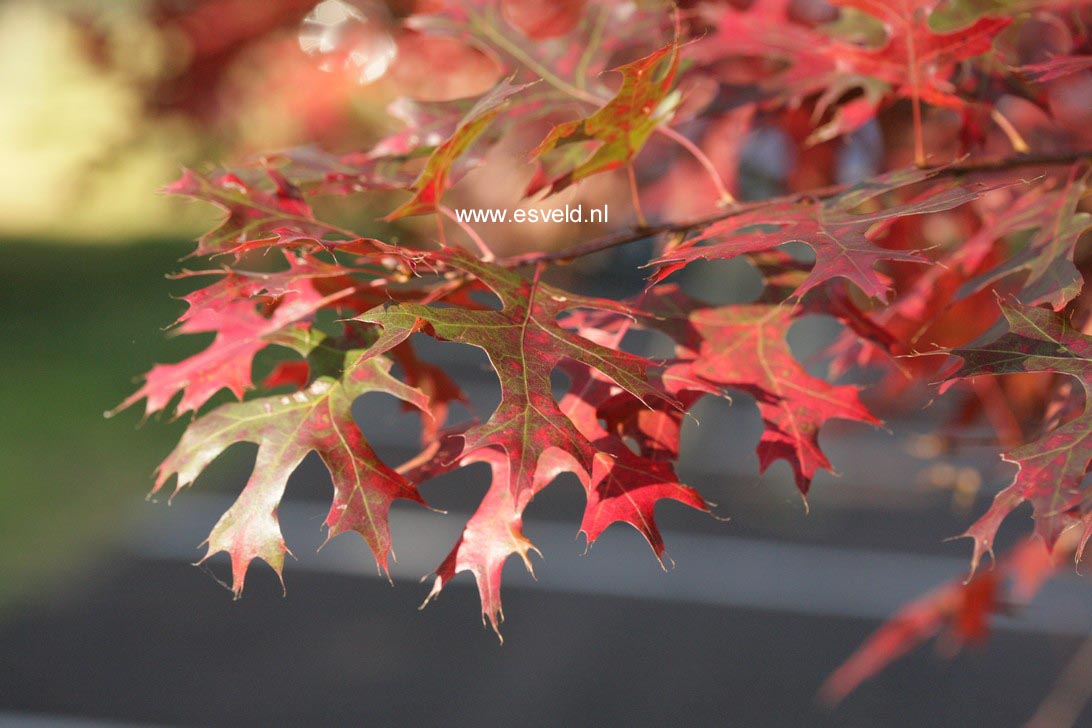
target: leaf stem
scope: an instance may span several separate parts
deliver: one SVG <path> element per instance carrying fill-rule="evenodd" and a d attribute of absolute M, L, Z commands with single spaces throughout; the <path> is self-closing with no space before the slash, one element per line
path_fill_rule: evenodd
<path fill-rule="evenodd" d="M 441 247 L 446 247 L 447 245 L 445 232 L 443 224 L 443 215 L 438 208 L 435 217 L 438 233 L 438 240 Z"/>
<path fill-rule="evenodd" d="M 632 161 L 626 164 L 627 175 L 633 208 L 636 216 L 639 229 L 647 229 L 647 222 L 642 210 L 640 200 L 638 187 L 633 163 Z"/>
<path fill-rule="evenodd" d="M 903 8 L 909 19 L 907 23 L 908 27 L 906 32 L 908 61 L 912 94 L 911 100 L 912 106 L 915 162 L 917 166 L 923 167 L 927 164 L 924 149 L 919 70 L 915 42 L 914 13 L 908 10 L 904 1 Z"/>
<path fill-rule="evenodd" d="M 603 104 L 604 100 L 564 80 L 501 33 L 489 20 L 478 16 L 472 26 L 481 33 L 488 41 L 544 80 L 548 84 L 558 90 L 582 101 L 595 105 Z"/>
<path fill-rule="evenodd" d="M 577 86 L 582 90 L 586 89 L 587 73 L 594 52 L 598 49 L 606 23 L 611 11 L 611 6 L 608 2 L 600 6 L 593 24 L 592 30 L 587 41 L 587 45 L 582 53 L 575 69 L 574 74 Z"/>
<path fill-rule="evenodd" d="M 1006 136 L 1013 148 L 1018 153 L 1028 153 L 1030 149 L 1027 143 L 1020 134 L 1018 130 L 1012 124 L 996 107 L 990 111 L 990 116 Z"/>
<path fill-rule="evenodd" d="M 697 145 L 684 135 L 666 124 L 657 127 L 657 131 L 677 143 L 689 152 L 696 160 L 704 168 L 714 185 L 722 204 L 732 204 L 736 202 L 735 198 L 726 188 L 722 179 L 711 160 Z"/>

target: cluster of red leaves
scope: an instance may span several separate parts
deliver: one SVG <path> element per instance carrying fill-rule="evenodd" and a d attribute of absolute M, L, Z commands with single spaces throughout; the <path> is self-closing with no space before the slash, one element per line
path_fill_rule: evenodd
<path fill-rule="evenodd" d="M 206 350 L 179 363 L 155 366 L 123 407 L 145 398 L 148 414 L 164 410 L 178 394 L 177 413 L 198 412 L 222 388 L 239 398 L 196 417 L 159 470 L 155 488 L 186 488 L 227 446 L 243 440 L 260 445 L 251 480 L 209 535 L 207 555 L 229 554 L 237 596 L 255 557 L 281 571 L 286 550 L 276 515 L 289 475 L 310 451 L 320 454 L 334 485 L 328 535 L 357 530 L 385 571 L 391 542 L 387 513 L 396 498 L 424 503 L 418 485 L 442 472 L 482 461 L 491 467 L 491 486 L 437 573 L 430 599 L 460 571 L 477 579 L 484 617 L 499 626 L 501 568 L 513 553 L 531 565 L 521 519 L 534 496 L 563 472 L 575 474 L 587 494 L 580 530 L 591 543 L 612 523 L 628 523 L 642 534 L 662 561 L 665 546 L 653 513 L 665 498 L 708 512 L 708 502 L 676 474 L 684 416 L 702 397 L 742 393 L 755 399 L 765 427 L 757 446 L 759 470 L 785 460 L 802 496 L 830 463 L 819 445 L 822 428 L 832 419 L 878 424 L 857 386 L 833 380 L 860 367 L 881 368 L 888 400 L 924 403 L 922 380 L 943 381 L 943 396 L 963 398 L 963 424 L 981 411 L 993 422 L 1020 420 L 1004 458 L 1018 467 L 1016 476 L 966 535 L 974 539 L 974 564 L 991 549 L 1000 523 L 1022 502 L 1031 503 L 1040 540 L 1019 546 L 995 571 L 946 588 L 906 609 L 831 679 L 827 695 L 837 698 L 888 661 L 947 626 L 959 642 L 977 639 L 1001 603 L 1000 582 L 1012 575 L 1027 598 L 1055 562 L 1045 554 L 1070 527 L 1083 528 L 1077 556 L 1092 533 L 1092 502 L 1082 485 L 1092 457 L 1092 344 L 1079 240 L 1089 228 L 1087 137 L 1071 129 L 1044 148 L 1024 149 L 1036 130 L 1067 127 L 1043 85 L 1091 72 L 1080 17 L 1039 2 L 1034 13 L 1001 2 L 946 29 L 935 1 L 840 0 L 834 6 L 774 0 L 696 3 L 681 11 L 619 3 L 545 3 L 423 2 L 405 26 L 486 48 L 511 76 L 482 97 L 435 104 L 406 98 L 391 109 L 405 127 L 368 150 L 339 156 L 308 149 L 277 153 L 235 170 L 186 174 L 167 191 L 211 202 L 227 213 L 221 225 L 201 239 L 196 254 L 230 259 L 208 287 L 190 293 L 177 332 L 216 334 Z M 626 167 L 635 206 L 657 184 L 639 185 L 645 158 L 661 165 L 650 172 L 704 191 L 705 216 L 681 221 L 660 203 L 664 223 L 609 234 L 562 250 L 497 259 L 480 233 L 462 222 L 467 247 L 446 241 L 444 195 L 498 143 L 527 141 L 530 193 L 551 194 Z M 922 156 L 926 137 L 951 154 L 914 166 L 746 203 L 727 201 L 748 129 L 783 132 L 799 155 L 848 153 L 837 137 L 868 124 L 883 130 L 887 162 Z M 550 264 L 648 238 L 662 239 L 645 292 L 626 302 L 579 295 L 551 284 Z M 383 221 L 435 214 L 440 238 L 393 245 L 316 218 L 311 199 L 377 191 L 409 194 Z M 482 349 L 500 384 L 501 403 L 479 422 L 449 422 L 450 404 L 466 399 L 444 370 L 414 353 L 415 334 Z M 388 393 L 422 415 L 423 453 L 398 469 L 379 459 L 352 418 L 351 404 L 366 391 Z M 704 260 L 749 260 L 764 281 L 761 296 L 747 303 L 714 306 L 689 296 L 669 277 Z M 834 317 L 845 330 L 831 350 L 831 377 L 810 374 L 795 357 L 786 337 L 798 319 L 816 314 Z M 1046 16 L 1069 33 L 1065 55 L 1003 63 L 1000 48 Z M 658 330 L 674 343 L 669 359 L 652 361 L 622 346 L 632 329 Z M 251 379 L 254 355 L 273 345 L 287 356 L 257 388 Z M 1002 96 L 1036 108 L 1035 123 L 997 113 Z M 1032 403 L 1016 398 L 1013 374 L 1036 374 Z M 988 398 L 957 383 L 983 376 L 998 377 Z M 1008 144 L 1025 153 L 957 159 L 955 153 L 1002 150 Z M 702 130 L 733 129 L 733 141 L 711 143 Z M 810 247 L 813 263 L 785 252 L 789 242 Z M 550 377 L 556 369 L 568 375 L 567 389 L 557 397 Z M 338 330 L 318 324 L 323 310 L 337 312 Z M 694 160 L 676 160 L 662 147 L 674 142 Z"/>

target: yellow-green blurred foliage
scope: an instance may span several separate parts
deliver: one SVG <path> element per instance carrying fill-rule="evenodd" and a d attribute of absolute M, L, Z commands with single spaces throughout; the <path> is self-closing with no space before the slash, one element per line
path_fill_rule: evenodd
<path fill-rule="evenodd" d="M 138 236 L 193 233 L 207 211 L 186 210 L 156 194 L 156 190 L 176 175 L 180 163 L 196 159 L 199 147 L 194 130 L 183 118 L 161 117 L 151 120 L 143 114 L 142 94 L 147 84 L 167 68 L 167 45 L 144 18 L 140 3 L 58 3 L 10 2 L 0 7 L 0 128 L 0 154 L 5 172 L 0 178 L 0 237 L 40 237 L 68 241 L 117 241 Z M 105 53 L 125 63 L 95 63 L 73 11 L 90 18 L 105 41 Z"/>

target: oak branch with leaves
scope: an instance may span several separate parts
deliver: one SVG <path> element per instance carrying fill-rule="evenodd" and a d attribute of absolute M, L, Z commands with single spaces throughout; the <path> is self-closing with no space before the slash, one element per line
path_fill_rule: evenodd
<path fill-rule="evenodd" d="M 325 523 L 330 536 L 358 531 L 385 572 L 391 545 L 388 510 L 397 498 L 425 504 L 418 487 L 427 478 L 474 463 L 488 464 L 492 483 L 446 559 L 438 553 L 432 598 L 460 571 L 477 579 L 484 619 L 499 628 L 501 568 L 512 554 L 531 564 L 521 520 L 536 494 L 563 472 L 575 475 L 587 494 L 580 530 L 590 543 L 613 523 L 629 523 L 663 560 L 665 546 L 653 515 L 664 498 L 710 514 L 709 503 L 676 474 L 686 413 L 703 397 L 752 396 L 765 426 L 757 447 L 759 471 L 784 460 L 803 497 L 829 463 L 819 435 L 832 418 L 879 425 L 875 404 L 917 410 L 936 397 L 954 400 L 957 421 L 936 424 L 948 436 L 982 419 L 992 425 L 1014 479 L 965 533 L 973 542 L 972 572 L 905 608 L 831 678 L 824 695 L 836 700 L 895 657 L 943 630 L 960 642 L 977 639 L 1001 604 L 1028 599 L 1065 558 L 1079 557 L 1092 532 L 1092 500 L 1083 485 L 1092 455 L 1092 306 L 1082 284 L 1092 265 L 1081 239 L 1092 225 L 1088 207 L 1092 138 L 1090 3 L 1022 0 L 977 3 L 900 0 L 685 2 L 528 3 L 522 0 L 422 1 L 394 32 L 442 34 L 487 54 L 504 72 L 482 97 L 430 103 L 407 100 L 397 110 L 404 127 L 369 149 L 339 155 L 313 147 L 276 152 L 226 170 L 188 171 L 166 191 L 211 203 L 226 212 L 221 225 L 201 238 L 195 254 L 220 264 L 182 275 L 210 282 L 187 295 L 177 332 L 215 334 L 207 349 L 178 363 L 156 365 L 121 409 L 144 400 L 146 412 L 194 413 L 181 441 L 160 467 L 153 491 L 185 489 L 227 447 L 242 440 L 259 446 L 246 488 L 209 534 L 206 556 L 229 554 L 236 597 L 255 558 L 281 572 L 287 550 L 276 516 L 290 474 L 313 451 L 330 471 L 335 495 Z M 537 249 L 532 226 L 519 254 L 453 213 L 449 204 L 474 202 L 457 183 L 471 171 L 486 176 L 499 155 L 524 165 L 524 194 L 547 206 L 560 191 L 579 197 L 588 181 L 614 181 L 631 201 L 630 221 L 614 228 L 574 226 L 568 245 Z M 647 288 L 626 301 L 580 295 L 557 286 L 556 266 L 642 241 L 658 246 L 645 265 Z M 472 422 L 451 421 L 451 405 L 467 399 L 442 366 L 419 357 L 414 340 L 423 336 L 484 350 L 500 384 L 501 404 Z M 368 392 L 385 393 L 421 414 L 422 454 L 402 466 L 381 461 L 352 417 L 353 400 Z M 762 294 L 746 304 L 711 305 L 686 292 L 687 274 L 713 260 L 748 260 L 763 280 Z M 815 314 L 836 318 L 843 330 L 828 352 L 828 377 L 807 372 L 786 341 L 794 322 Z M 402 195 L 370 228 L 381 240 L 317 217 L 312 204 L 322 197 L 391 200 Z M 1002 522 L 1023 502 L 1031 505 L 1035 533 L 989 570 L 978 568 Z M 638 328 L 661 333 L 674 343 L 668 359 L 651 360 L 626 349 L 627 335 Z M 280 354 L 275 368 L 257 385 L 251 372 L 256 354 L 272 346 Z M 863 369 L 880 373 L 869 390 L 851 382 Z M 550 379 L 557 369 L 568 377 L 560 398 Z M 1084 90 L 1085 109 L 1058 98 Z M 240 401 L 208 406 L 224 388 Z M 790 254 L 789 243 L 806 244 L 812 257 Z"/>

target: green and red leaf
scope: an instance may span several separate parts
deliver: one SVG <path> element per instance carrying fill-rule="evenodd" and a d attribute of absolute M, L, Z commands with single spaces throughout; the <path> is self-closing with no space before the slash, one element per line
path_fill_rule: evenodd
<path fill-rule="evenodd" d="M 854 283 L 869 297 L 885 299 L 891 291 L 891 279 L 875 269 L 883 261 L 926 262 L 918 251 L 885 248 L 876 243 L 891 223 L 900 218 L 946 211 L 974 200 L 990 188 L 983 185 L 954 185 L 928 191 L 906 202 L 861 212 L 859 208 L 874 203 L 877 198 L 929 180 L 933 173 L 914 170 L 902 170 L 858 185 L 843 193 L 824 200 L 773 203 L 714 222 L 697 235 L 653 262 L 658 269 L 651 279 L 656 282 L 698 260 L 721 260 L 773 249 L 787 243 L 803 242 L 815 251 L 816 261 L 810 273 L 799 285 L 795 293 L 800 296 L 834 278 L 843 278 Z"/>
<path fill-rule="evenodd" d="M 553 194 L 587 177 L 612 170 L 631 162 L 657 127 L 669 120 L 679 99 L 671 91 L 678 68 L 679 58 L 679 44 L 678 40 L 642 58 L 614 69 L 622 76 L 621 86 L 614 97 L 592 115 L 555 126 L 547 136 L 531 153 L 534 158 L 542 157 L 558 146 L 590 141 L 598 143 L 594 152 L 566 173 L 550 181 L 547 194 Z"/>
<path fill-rule="evenodd" d="M 1079 415 L 1029 443 L 1004 453 L 1003 460 L 1017 466 L 1017 472 L 1011 484 L 997 494 L 990 508 L 963 535 L 975 541 L 971 569 L 976 568 L 984 554 L 992 553 L 994 539 L 1001 524 L 1016 507 L 1025 502 L 1032 506 L 1036 532 L 1051 548 L 1064 531 L 1080 523 L 1082 502 L 1086 496 L 1082 484 L 1092 459 L 1092 357 L 1092 338 L 1072 326 L 1066 318 L 1045 309 L 1004 302 L 1000 304 L 1003 317 L 996 327 L 978 340 L 952 351 L 964 361 L 948 381 L 979 376 L 1034 372 L 1050 372 L 1073 377 L 1082 388 L 1086 405 Z"/>
<path fill-rule="evenodd" d="M 465 114 L 449 137 L 437 146 L 428 157 L 424 169 L 410 187 L 413 197 L 383 218 L 390 221 L 409 216 L 436 212 L 442 196 L 451 183 L 451 178 L 456 174 L 455 165 L 500 114 L 505 103 L 508 99 L 532 84 L 513 85 L 505 81 L 484 96 Z"/>
<path fill-rule="evenodd" d="M 386 572 L 391 540 L 387 513 L 393 500 L 404 499 L 424 503 L 414 484 L 382 462 L 369 445 L 351 415 L 353 401 L 367 392 L 384 392 L 426 411 L 429 402 L 425 394 L 393 378 L 389 372 L 391 363 L 387 358 L 365 356 L 363 351 L 322 351 L 328 373 L 313 377 L 309 385 L 293 394 L 260 398 L 242 403 L 225 404 L 190 424 L 177 447 L 159 467 L 154 493 L 160 491 L 172 476 L 177 476 L 174 493 L 188 486 L 221 452 L 239 441 L 259 444 L 255 469 L 239 497 L 217 523 L 208 537 L 205 559 L 221 551 L 230 554 L 235 596 L 242 593 L 250 561 L 260 557 L 280 575 L 287 550 L 276 514 L 289 477 L 310 452 L 317 452 L 330 472 L 334 487 L 333 503 L 325 522 L 330 538 L 350 530 L 361 533 L 371 549 L 381 570 Z"/>

